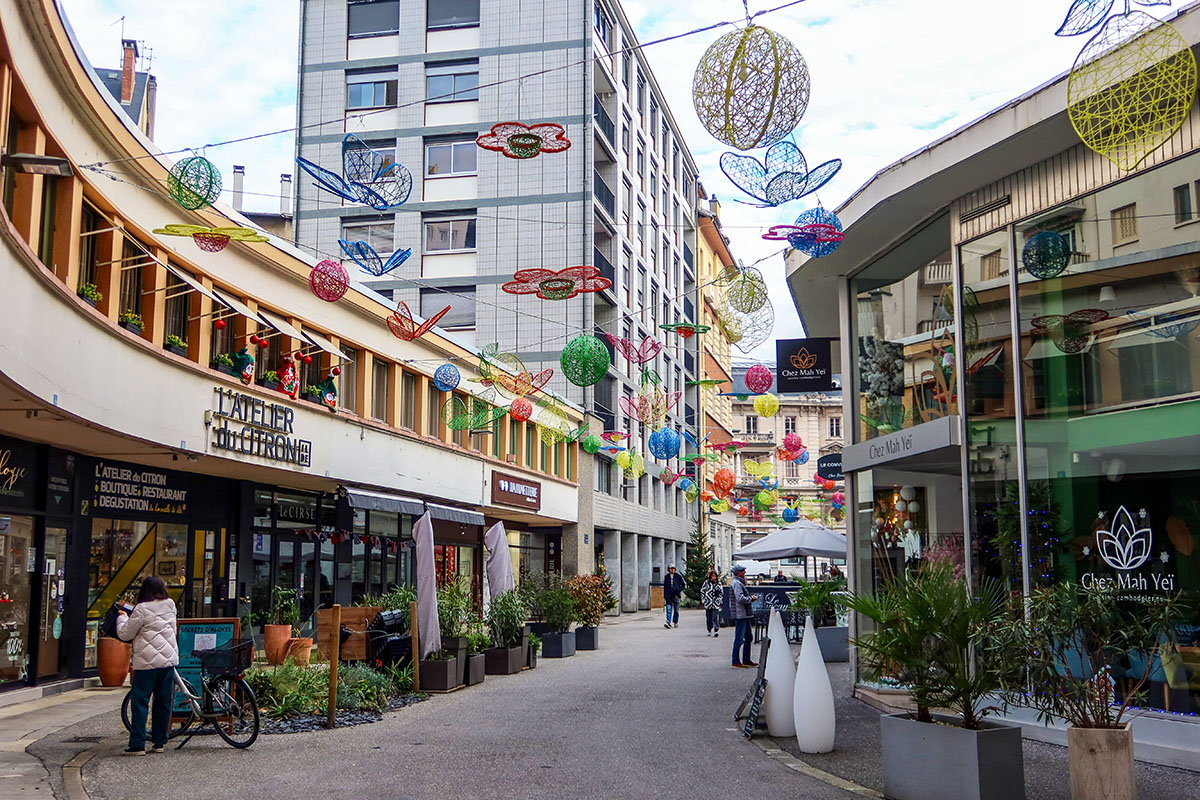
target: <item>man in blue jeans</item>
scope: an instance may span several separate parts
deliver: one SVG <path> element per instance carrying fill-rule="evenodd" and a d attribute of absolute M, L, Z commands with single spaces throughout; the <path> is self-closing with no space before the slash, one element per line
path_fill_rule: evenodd
<path fill-rule="evenodd" d="M 753 617 L 752 604 L 759 596 L 749 594 L 745 585 L 745 567 L 735 565 L 733 569 L 732 592 L 732 616 L 735 622 L 735 629 L 732 656 L 732 666 L 736 668 L 755 667 L 759 666 L 751 658 L 752 634 L 751 621 Z M 739 659 L 739 648 L 741 651 Z"/>
<path fill-rule="evenodd" d="M 676 573 L 676 569 L 673 565 L 668 567 L 668 572 L 664 579 L 663 588 L 666 618 L 665 628 L 678 627 L 680 598 L 684 589 L 684 582 L 682 577 Z"/>

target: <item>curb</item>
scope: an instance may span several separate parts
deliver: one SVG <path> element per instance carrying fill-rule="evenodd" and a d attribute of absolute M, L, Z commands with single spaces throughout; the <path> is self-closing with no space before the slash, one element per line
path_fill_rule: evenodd
<path fill-rule="evenodd" d="M 63 783 L 68 800 L 92 800 L 85 787 L 82 778 L 82 769 L 86 764 L 103 751 L 112 747 L 114 743 L 122 741 L 125 737 L 117 736 L 96 744 L 91 748 L 79 753 L 63 765 L 62 770 Z"/>
<path fill-rule="evenodd" d="M 845 791 L 865 797 L 876 798 L 883 798 L 882 793 L 807 764 L 781 748 L 773 738 L 769 737 L 751 739 L 767 756 L 794 771 Z"/>

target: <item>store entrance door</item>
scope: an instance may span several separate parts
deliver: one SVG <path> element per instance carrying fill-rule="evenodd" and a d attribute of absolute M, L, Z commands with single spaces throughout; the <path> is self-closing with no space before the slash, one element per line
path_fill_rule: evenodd
<path fill-rule="evenodd" d="M 37 677 L 41 679 L 60 673 L 63 669 L 62 650 L 60 646 L 63 626 L 66 557 L 67 553 L 67 532 L 65 527 L 57 527 L 48 525 L 45 532 L 44 559 L 42 567 L 42 580 L 39 594 L 40 610 Z"/>

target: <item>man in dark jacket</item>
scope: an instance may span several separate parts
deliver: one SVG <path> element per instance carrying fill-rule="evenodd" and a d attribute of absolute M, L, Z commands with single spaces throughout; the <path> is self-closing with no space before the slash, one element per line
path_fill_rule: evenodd
<path fill-rule="evenodd" d="M 677 574 L 675 566 L 668 566 L 668 571 L 663 583 L 663 589 L 666 613 L 665 628 L 678 627 L 680 599 L 685 585 L 682 576 Z"/>
<path fill-rule="evenodd" d="M 732 616 L 735 622 L 735 628 L 732 658 L 732 667 L 755 667 L 758 663 L 751 661 L 752 632 L 751 621 L 753 617 L 752 603 L 760 598 L 756 595 L 750 595 L 745 586 L 745 568 L 736 564 L 733 569 L 732 592 Z"/>

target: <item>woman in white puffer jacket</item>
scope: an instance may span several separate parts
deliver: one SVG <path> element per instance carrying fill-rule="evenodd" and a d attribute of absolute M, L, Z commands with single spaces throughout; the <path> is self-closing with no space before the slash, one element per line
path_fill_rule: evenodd
<path fill-rule="evenodd" d="M 149 702 L 153 696 L 152 729 L 152 753 L 162 753 L 167 742 L 171 710 L 174 694 L 174 668 L 179 662 L 175 603 L 169 596 L 164 582 L 158 576 L 149 576 L 142 584 L 136 605 L 131 613 L 120 611 L 117 621 L 117 637 L 132 642 L 132 679 L 131 728 L 129 746 L 124 752 L 129 755 L 145 754 L 146 722 Z"/>

